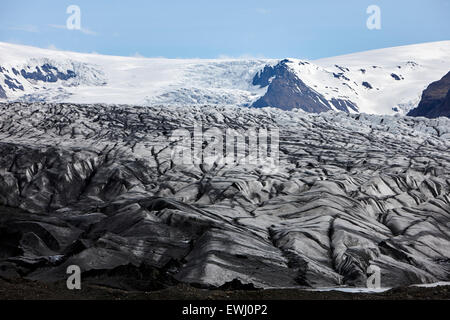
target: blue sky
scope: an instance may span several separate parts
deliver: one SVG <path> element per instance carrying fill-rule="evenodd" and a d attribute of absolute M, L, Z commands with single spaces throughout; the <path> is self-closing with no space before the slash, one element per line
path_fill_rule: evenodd
<path fill-rule="evenodd" d="M 311 59 L 392 46 L 450 39 L 450 0 L 398 0 L 394 1 L 374 0 L 309 0 L 305 1 L 271 0 L 228 0 L 224 1 L 210 0 L 152 0 L 148 1 L 128 0 L 73 0 L 35 1 L 16 0 L 2 2 L 0 14 L 0 41 L 66 50 L 128 56 L 137 54 L 148 57 L 193 58 L 241 57 L 245 56 L 278 58 L 291 57 Z M 67 17 L 66 8 L 70 5 L 78 5 L 81 10 L 81 30 L 69 30 L 65 28 Z M 381 30 L 370 30 L 366 27 L 367 7 L 373 4 L 381 8 Z"/>

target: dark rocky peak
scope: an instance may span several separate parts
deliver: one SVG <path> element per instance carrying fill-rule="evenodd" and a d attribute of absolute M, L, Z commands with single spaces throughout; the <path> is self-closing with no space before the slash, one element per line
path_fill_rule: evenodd
<path fill-rule="evenodd" d="M 288 65 L 291 61 L 286 58 L 274 66 L 266 66 L 253 77 L 253 85 L 258 85 L 262 87 L 268 86 L 266 94 L 251 105 L 258 108 L 270 106 L 286 110 L 301 109 L 307 112 L 318 113 L 333 110 L 333 106 L 339 110 L 347 112 L 351 109 L 358 112 L 356 105 L 352 101 L 341 99 L 333 99 L 329 101 L 321 94 L 304 83 L 292 69 Z M 348 80 L 342 73 L 334 75 L 342 78 Z"/>
<path fill-rule="evenodd" d="M 254 77 L 252 83 L 254 85 L 258 85 L 262 88 L 268 86 L 272 80 L 276 77 L 284 77 L 290 73 L 289 69 L 287 65 L 290 61 L 287 59 L 283 59 L 278 64 L 274 66 L 266 65 L 263 70 L 259 71 Z"/>
<path fill-rule="evenodd" d="M 429 118 L 436 118 L 441 116 L 450 117 L 450 72 L 448 72 L 443 78 L 430 84 L 423 92 L 421 100 L 417 108 L 411 110 L 407 115 L 417 117 L 421 116 Z"/>

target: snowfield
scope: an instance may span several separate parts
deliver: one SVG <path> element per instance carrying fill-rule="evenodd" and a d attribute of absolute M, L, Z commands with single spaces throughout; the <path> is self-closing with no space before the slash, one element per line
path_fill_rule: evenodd
<path fill-rule="evenodd" d="M 153 105 L 163 104 L 180 105 L 229 105 L 250 106 L 267 93 L 268 86 L 253 85 L 254 76 L 266 66 L 276 66 L 282 59 L 177 59 L 120 57 L 49 50 L 4 43 L 0 43 L 0 101 L 32 101 Z M 428 84 L 439 79 L 450 70 L 450 40 L 376 50 L 312 61 L 299 60 L 294 58 L 287 59 L 289 71 L 319 97 L 312 97 L 320 106 L 336 98 L 357 105 L 356 111 L 350 108 L 348 112 L 361 112 L 375 114 L 405 114 L 418 104 L 422 92 Z M 46 64 L 57 69 L 42 70 Z M 336 106 L 332 104 L 325 109 L 337 110 Z M 301 90 L 295 94 L 302 100 Z M 33 74 L 37 69 L 41 75 Z M 274 107 L 285 107 L 280 105 L 270 105 Z M 65 74 L 68 70 L 75 74 Z M 296 90 L 295 84 L 290 90 Z M 63 73 L 59 78 L 57 72 Z"/>

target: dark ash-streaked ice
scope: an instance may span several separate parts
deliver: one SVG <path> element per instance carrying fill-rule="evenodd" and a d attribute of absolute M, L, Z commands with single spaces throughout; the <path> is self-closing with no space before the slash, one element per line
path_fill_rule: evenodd
<path fill-rule="evenodd" d="M 26 278 L 45 281 L 65 280 L 67 266 L 75 264 L 81 267 L 84 281 L 128 289 L 148 290 L 184 282 L 215 288 L 235 280 L 258 287 L 277 287 L 308 286 L 312 287 L 365 286 L 369 265 L 381 267 L 381 285 L 387 287 L 450 280 L 450 120 L 337 113 L 310 114 L 269 109 L 248 109 L 229 106 L 177 107 L 144 107 L 93 105 L 0 103 L 0 243 L 0 276 Z M 192 127 L 199 120 L 205 127 L 229 128 L 278 127 L 280 131 L 280 162 L 273 171 L 254 164 L 177 164 L 172 161 L 169 145 L 172 130 Z"/>

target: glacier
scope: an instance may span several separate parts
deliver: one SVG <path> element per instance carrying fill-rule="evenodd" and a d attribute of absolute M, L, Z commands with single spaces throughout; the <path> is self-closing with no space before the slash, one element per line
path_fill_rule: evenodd
<path fill-rule="evenodd" d="M 236 281 L 259 288 L 280 288 L 293 287 L 326 288 L 340 286 L 360 288 L 366 286 L 368 266 L 380 267 L 382 287 L 449 282 L 450 275 L 450 118 L 431 119 L 332 111 L 315 114 L 299 110 L 285 111 L 275 108 L 245 108 L 227 105 L 144 105 L 6 102 L 0 105 L 0 277 L 20 277 L 42 281 L 65 280 L 68 265 L 79 265 L 83 271 L 83 282 L 131 290 L 151 290 L 174 285 L 179 282 L 210 288 Z M 263 164 L 242 163 L 178 164 L 172 161 L 171 147 L 178 142 L 171 141 L 171 132 L 180 128 L 191 131 L 198 121 L 206 128 L 280 128 L 280 162 L 268 172 Z"/>

